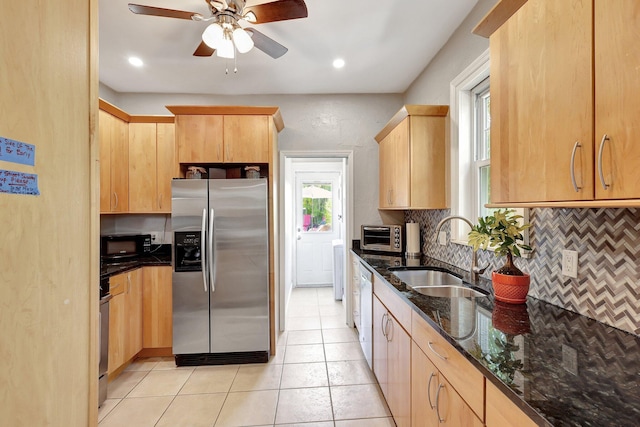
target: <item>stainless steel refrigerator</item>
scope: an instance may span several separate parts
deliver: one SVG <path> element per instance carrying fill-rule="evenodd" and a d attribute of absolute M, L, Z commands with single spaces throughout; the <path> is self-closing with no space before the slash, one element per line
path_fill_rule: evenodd
<path fill-rule="evenodd" d="M 269 271 L 267 184 L 265 179 L 223 179 L 209 180 L 173 179 L 172 184 L 172 213 L 171 220 L 173 235 L 172 263 L 173 307 L 173 350 L 177 366 L 190 365 L 267 362 L 269 352 Z"/>

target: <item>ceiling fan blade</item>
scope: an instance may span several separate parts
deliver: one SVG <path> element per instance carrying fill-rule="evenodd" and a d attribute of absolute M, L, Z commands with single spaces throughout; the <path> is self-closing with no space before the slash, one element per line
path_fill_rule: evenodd
<path fill-rule="evenodd" d="M 304 0 L 279 0 L 267 3 L 244 8 L 244 13 L 253 12 L 256 18 L 252 23 L 256 24 L 301 18 L 305 18 L 309 15 Z"/>
<path fill-rule="evenodd" d="M 284 55 L 288 50 L 287 48 L 279 43 L 258 31 L 252 28 L 245 28 L 245 30 L 252 38 L 255 47 L 264 52 L 268 55 L 275 59 L 276 59 Z"/>
<path fill-rule="evenodd" d="M 138 14 L 156 16 L 175 18 L 181 19 L 192 20 L 192 16 L 201 16 L 199 13 L 168 9 L 134 4 L 129 3 L 128 6 L 131 12 Z"/>
<path fill-rule="evenodd" d="M 203 40 L 198 47 L 196 49 L 193 54 L 193 56 L 205 57 L 212 56 L 215 51 L 215 49 L 208 46 Z"/>

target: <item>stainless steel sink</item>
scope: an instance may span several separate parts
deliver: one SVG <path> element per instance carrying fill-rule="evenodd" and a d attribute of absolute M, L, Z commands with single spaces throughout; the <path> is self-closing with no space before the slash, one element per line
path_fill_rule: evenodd
<path fill-rule="evenodd" d="M 455 285 L 462 285 L 463 281 L 458 277 L 452 274 L 438 270 L 418 269 L 411 269 L 409 270 L 400 270 L 392 271 L 392 273 L 406 284 L 414 288 L 418 286 L 432 286 Z"/>
<path fill-rule="evenodd" d="M 460 286 L 408 286 L 413 290 L 426 296 L 454 298 L 466 298 L 485 297 L 487 294 L 468 287 Z"/>

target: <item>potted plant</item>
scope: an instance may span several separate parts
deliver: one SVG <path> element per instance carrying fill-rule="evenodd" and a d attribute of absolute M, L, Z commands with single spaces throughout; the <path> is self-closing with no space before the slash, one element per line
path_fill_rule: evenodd
<path fill-rule="evenodd" d="M 514 256 L 521 256 L 521 250 L 531 251 L 530 247 L 524 243 L 523 231 L 530 227 L 530 224 L 519 224 L 519 219 L 524 218 L 511 210 L 496 210 L 493 214 L 478 219 L 478 224 L 473 226 L 469 234 L 469 243 L 473 248 L 473 250 L 493 248 L 496 256 L 506 256 L 506 264 L 492 273 L 492 281 L 495 298 L 499 301 L 518 304 L 525 303 L 530 283 L 530 276 L 516 267 L 513 261 Z"/>

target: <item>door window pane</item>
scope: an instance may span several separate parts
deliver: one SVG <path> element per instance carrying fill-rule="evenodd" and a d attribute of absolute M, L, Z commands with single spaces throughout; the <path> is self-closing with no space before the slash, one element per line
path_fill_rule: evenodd
<path fill-rule="evenodd" d="M 303 231 L 310 232 L 332 232 L 332 204 L 333 196 L 331 183 L 303 183 L 302 188 L 302 205 Z"/>

